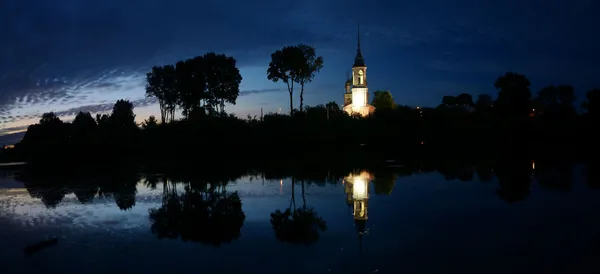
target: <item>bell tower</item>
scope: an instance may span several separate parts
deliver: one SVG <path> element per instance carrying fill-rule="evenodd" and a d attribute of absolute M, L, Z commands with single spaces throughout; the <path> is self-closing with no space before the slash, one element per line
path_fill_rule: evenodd
<path fill-rule="evenodd" d="M 358 26 L 358 36 L 357 51 L 352 68 L 351 83 L 351 100 L 344 100 L 349 104 L 344 107 L 345 112 L 351 115 L 358 114 L 361 116 L 366 116 L 374 112 L 375 108 L 369 104 L 368 84 L 366 69 L 367 69 L 361 50 L 360 37 L 360 26 Z"/>

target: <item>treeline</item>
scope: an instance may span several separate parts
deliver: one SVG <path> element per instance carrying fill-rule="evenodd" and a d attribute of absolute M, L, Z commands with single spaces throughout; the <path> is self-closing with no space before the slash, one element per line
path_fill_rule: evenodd
<path fill-rule="evenodd" d="M 115 105 L 112 113 L 93 116 L 89 113 L 79 113 L 71 123 L 65 123 L 52 113 L 44 114 L 39 124 L 30 126 L 23 140 L 13 148 L 0 154 L 1 161 L 24 161 L 43 164 L 86 163 L 113 165 L 120 162 L 160 165 L 196 165 L 200 163 L 215 166 L 267 159 L 296 160 L 308 157 L 321 157 L 330 161 L 359 161 L 366 158 L 384 160 L 389 159 L 429 157 L 443 158 L 464 157 L 478 158 L 501 154 L 505 157 L 529 159 L 537 157 L 593 156 L 599 135 L 596 130 L 600 115 L 600 90 L 596 89 L 588 92 L 583 104 L 584 114 L 578 114 L 574 105 L 575 97 L 573 88 L 565 85 L 548 86 L 533 97 L 530 87 L 530 81 L 523 75 L 511 72 L 499 77 L 494 85 L 498 93 L 495 99 L 488 95 L 480 95 L 475 103 L 469 93 L 442 97 L 442 104 L 435 108 L 422 108 L 396 105 L 389 91 L 376 91 L 372 101 L 377 110 L 367 118 L 346 114 L 336 102 L 313 106 L 303 107 L 303 86 L 311 82 L 323 65 L 323 57 L 316 56 L 314 48 L 306 45 L 285 47 L 273 53 L 266 75 L 269 80 L 285 82 L 290 95 L 290 115 L 268 113 L 261 117 L 240 118 L 225 112 L 225 103 L 236 103 L 241 77 L 232 57 L 212 53 L 160 67 L 154 67 L 147 75 L 147 95 L 157 98 L 161 111 L 160 122 L 153 116 L 136 126 L 132 103 L 120 99 Z M 292 106 L 294 84 L 300 86 L 300 110 L 294 110 Z M 183 119 L 175 120 L 175 111 L 181 111 Z"/>
<path fill-rule="evenodd" d="M 527 198 L 534 179 L 543 188 L 567 191 L 572 189 L 573 178 L 583 177 L 588 186 L 595 189 L 600 188 L 599 167 L 595 161 L 590 161 L 580 169 L 574 160 L 539 160 L 535 161 L 505 158 L 486 161 L 446 160 L 412 161 L 399 162 L 391 166 L 378 163 L 368 163 L 357 165 L 329 165 L 322 163 L 310 165 L 310 161 L 306 160 L 307 167 L 302 163 L 296 162 L 256 165 L 234 165 L 218 170 L 207 170 L 200 172 L 198 168 L 182 167 L 173 167 L 158 169 L 154 167 L 142 168 L 122 165 L 120 169 L 107 172 L 100 170 L 74 170 L 68 174 L 58 171 L 44 173 L 34 172 L 21 172 L 15 178 L 24 182 L 31 196 L 42 200 L 47 207 L 52 208 L 57 206 L 67 194 L 73 193 L 81 204 L 91 203 L 96 198 L 114 198 L 117 206 L 124 211 L 135 206 L 136 187 L 142 184 L 153 189 L 163 189 L 167 192 L 176 190 L 175 184 L 183 184 L 188 189 L 204 193 L 215 193 L 226 194 L 227 185 L 246 176 L 256 183 L 263 181 L 277 181 L 288 178 L 293 178 L 296 184 L 310 186 L 323 186 L 327 184 L 336 184 L 351 174 L 366 170 L 374 177 L 372 186 L 375 194 L 388 195 L 392 193 L 398 178 L 420 174 L 437 172 L 447 180 L 472 181 L 489 182 L 497 178 L 499 184 L 497 194 L 508 202 L 514 202 Z"/>

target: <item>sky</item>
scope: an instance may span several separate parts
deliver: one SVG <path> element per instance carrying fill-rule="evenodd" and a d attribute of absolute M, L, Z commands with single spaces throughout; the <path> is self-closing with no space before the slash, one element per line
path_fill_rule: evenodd
<path fill-rule="evenodd" d="M 25 130 L 28 125 L 37 122 L 42 113 L 54 111 L 67 121 L 80 111 L 108 112 L 117 99 L 127 99 L 134 102 L 138 121 L 159 113 L 155 102 L 145 97 L 145 75 L 153 65 L 164 65 L 212 51 L 234 56 L 243 78 L 236 105 L 227 106 L 226 110 L 242 117 L 270 112 L 288 111 L 289 102 L 286 86 L 282 83 L 271 83 L 266 77 L 270 54 L 283 46 L 304 43 L 311 44 L 324 59 L 324 68 L 305 89 L 305 105 L 325 104 L 330 101 L 343 102 L 344 84 L 353 63 L 357 45 L 357 27 L 360 23 L 361 47 L 368 68 L 369 90 L 390 90 L 398 104 L 417 106 L 434 106 L 439 104 L 443 96 L 464 93 L 497 95 L 493 81 L 508 70 L 524 74 L 532 81 L 532 93 L 549 84 L 572 84 L 580 100 L 589 89 L 600 87 L 597 66 L 600 60 L 600 23 L 596 16 L 600 10 L 600 1 L 590 0 L 500 0 L 430 0 L 408 1 L 383 0 L 367 1 L 312 0 L 298 1 L 264 0 L 245 1 L 239 0 L 129 0 L 3 0 L 0 6 L 0 136 Z M 300 95 L 294 95 L 296 106 Z"/>

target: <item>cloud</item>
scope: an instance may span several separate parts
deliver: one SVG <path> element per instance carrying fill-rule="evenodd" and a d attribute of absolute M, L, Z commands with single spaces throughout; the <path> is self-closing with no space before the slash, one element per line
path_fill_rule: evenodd
<path fill-rule="evenodd" d="M 9 145 L 18 143 L 24 136 L 25 135 L 25 131 L 23 131 L 24 129 L 19 132 L 10 134 L 2 135 L 4 133 L 0 133 L 0 145 Z"/>
<path fill-rule="evenodd" d="M 12 134 L 24 131 L 30 126 L 28 125 L 21 125 L 23 126 L 18 126 L 6 128 L 0 128 L 0 136 Z"/>
<path fill-rule="evenodd" d="M 244 96 L 247 95 L 265 93 L 272 92 L 276 92 L 287 91 L 286 89 L 282 88 L 269 88 L 267 89 L 258 89 L 246 90 L 240 91 L 240 96 Z"/>
<path fill-rule="evenodd" d="M 114 103 L 102 103 L 104 104 L 87 105 L 69 109 L 68 110 L 58 111 L 54 113 L 59 117 L 68 116 L 72 116 L 76 115 L 80 112 L 89 112 L 93 114 L 98 113 L 104 113 L 112 111 Z M 156 103 L 156 98 L 142 98 L 131 101 L 134 107 L 134 108 L 138 108 L 148 106 Z"/>

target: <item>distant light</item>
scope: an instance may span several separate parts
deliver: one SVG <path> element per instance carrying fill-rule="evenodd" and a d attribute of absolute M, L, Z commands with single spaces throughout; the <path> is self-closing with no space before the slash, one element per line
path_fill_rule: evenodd
<path fill-rule="evenodd" d="M 424 141 L 420 141 L 422 142 L 419 144 L 423 145 L 424 143 Z"/>

